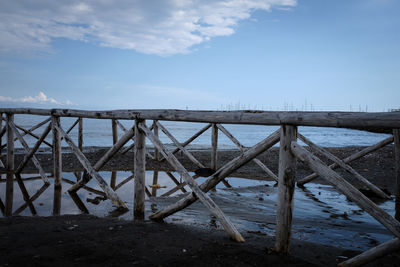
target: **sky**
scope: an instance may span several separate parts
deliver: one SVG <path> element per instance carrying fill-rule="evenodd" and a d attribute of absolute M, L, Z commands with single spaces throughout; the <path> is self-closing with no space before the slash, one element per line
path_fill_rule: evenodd
<path fill-rule="evenodd" d="M 400 1 L 394 0 L 145 0 L 70 1 L 61 0 L 1 0 L 0 5 L 0 107 L 22 107 L 93 109 L 144 109 L 151 108 L 225 110 L 242 109 L 328 111 L 385 111 L 400 107 Z"/>

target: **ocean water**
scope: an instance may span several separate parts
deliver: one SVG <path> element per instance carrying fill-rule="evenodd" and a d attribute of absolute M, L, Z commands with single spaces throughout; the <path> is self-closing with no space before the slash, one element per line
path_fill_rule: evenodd
<path fill-rule="evenodd" d="M 380 134 L 363 131 L 338 128 L 314 127 L 299 127 L 298 131 L 315 143 L 322 146 L 327 147 L 362 146 L 367 146 L 372 145 L 389 136 L 388 134 Z M 111 120 L 107 119 L 83 119 L 84 146 L 112 146 L 112 131 Z M 272 133 L 280 127 L 278 126 L 240 125 L 224 124 L 223 126 L 245 146 L 249 147 L 257 143 Z M 160 121 L 174 136 L 180 142 L 184 142 L 207 124 L 203 123 Z M 23 115 L 15 115 L 15 123 L 23 128 L 28 129 L 47 118 L 43 116 Z M 208 147 L 211 145 L 211 130 L 209 129 L 190 144 L 193 146 Z M 218 139 L 218 148 L 223 149 L 236 148 L 235 144 L 221 132 L 219 132 Z M 66 132 L 76 119 L 74 118 L 61 118 L 61 125 Z M 160 131 L 160 139 L 165 144 L 172 144 L 172 141 Z M 70 133 L 71 138 L 77 142 L 78 130 L 78 126 L 76 126 Z M 127 128 L 134 126 L 134 121 L 121 120 L 120 122 Z M 24 136 L 25 140 L 32 146 L 37 140 L 30 136 Z M 39 136 L 46 126 L 43 126 L 33 132 Z M 50 144 L 53 141 L 51 132 L 46 139 Z M 122 130 L 118 126 L 118 133 L 120 137 L 123 133 Z M 14 147 L 22 147 L 17 140 Z M 147 121 L 149 127 L 153 121 Z M 151 145 L 150 141 L 147 141 L 147 145 Z M 3 136 L 3 144 L 5 141 L 5 136 Z"/>

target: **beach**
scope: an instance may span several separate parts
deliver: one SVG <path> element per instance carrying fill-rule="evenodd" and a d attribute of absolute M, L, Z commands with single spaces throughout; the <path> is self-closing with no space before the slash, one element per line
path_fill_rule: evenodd
<path fill-rule="evenodd" d="M 306 185 L 304 189 L 296 188 L 291 251 L 290 256 L 275 255 L 270 249 L 274 247 L 276 191 L 275 183 L 259 170 L 252 162 L 238 170 L 233 176 L 238 177 L 254 177 L 256 181 L 233 178 L 228 179 L 234 186 L 236 180 L 249 181 L 247 186 L 241 185 L 228 190 L 220 186 L 216 193 L 211 193 L 211 197 L 232 220 L 246 240 L 242 245 L 230 240 L 219 224 L 209 214 L 202 204 L 198 202 L 182 211 L 167 218 L 164 223 L 155 223 L 148 220 L 144 222 L 133 222 L 131 212 L 117 218 L 104 218 L 112 208 L 107 201 L 91 209 L 96 216 L 84 215 L 66 215 L 55 217 L 22 217 L 4 218 L 0 219 L 1 248 L 5 256 L 1 260 L 1 266 L 17 266 L 28 261 L 28 266 L 85 266 L 89 265 L 112 266 L 125 266 L 135 264 L 139 266 L 181 266 L 189 264 L 196 266 L 224 266 L 228 265 L 241 266 L 279 265 L 286 266 L 332 266 L 393 237 L 389 232 L 356 206 L 351 204 L 324 181 L 320 178 Z M 393 146 L 387 146 L 380 150 L 352 163 L 352 166 L 373 183 L 393 194 L 394 182 Z M 159 197 L 146 199 L 146 217 L 155 211 L 178 200 L 182 195 L 176 194 L 172 197 Z M 108 171 L 124 169 L 126 171 L 132 168 L 132 151 L 124 155 L 118 154 L 104 169 Z M 278 148 L 274 148 L 258 157 L 277 174 Z M 363 147 L 328 148 L 336 156 L 343 158 L 363 149 Z M 76 171 L 82 170 L 69 153 L 63 153 L 63 170 Z M 394 266 L 399 256 L 394 253 L 374 262 L 369 266 Z M 239 151 L 221 150 L 218 154 L 218 163 L 223 164 L 238 155 Z M 94 163 L 108 148 L 86 148 L 86 155 Z M 51 168 L 51 155 L 43 151 L 37 155 L 44 168 Z M 148 172 L 153 169 L 171 170 L 167 163 L 159 164 L 149 159 L 147 163 Z M 207 163 L 210 154 L 208 150 L 193 150 L 192 153 L 202 162 Z M 297 179 L 301 178 L 311 173 L 303 164 L 297 163 Z M 183 155 L 177 154 L 189 171 L 195 168 Z M 392 208 L 393 201 L 382 203 L 379 199 L 375 199 L 380 206 Z M 337 170 L 353 183 L 350 176 L 339 170 Z M 16 163 L 20 160 L 17 152 Z M 95 213 L 102 208 L 102 213 Z"/>

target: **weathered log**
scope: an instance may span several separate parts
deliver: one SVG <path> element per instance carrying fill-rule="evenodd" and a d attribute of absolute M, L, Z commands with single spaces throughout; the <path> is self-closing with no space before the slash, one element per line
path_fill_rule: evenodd
<path fill-rule="evenodd" d="M 181 144 L 184 148 L 196 139 L 213 125 L 210 123 L 208 124 L 197 132 L 192 136 L 186 140 L 186 141 Z M 173 154 L 174 154 L 181 150 L 178 148 L 177 148 L 173 150 L 172 153 Z"/>
<path fill-rule="evenodd" d="M 176 170 L 187 183 L 193 192 L 213 215 L 219 220 L 221 224 L 232 239 L 238 242 L 243 242 L 244 240 L 241 235 L 230 221 L 226 217 L 222 211 L 214 202 L 211 198 L 200 189 L 198 185 L 193 178 L 187 171 L 174 155 L 167 151 L 158 138 L 142 123 L 137 126 L 145 133 L 147 137 L 166 159 Z"/>
<path fill-rule="evenodd" d="M 291 147 L 292 152 L 296 155 L 296 157 L 302 161 L 313 170 L 313 171 L 317 173 L 340 192 L 343 194 L 387 228 L 391 232 L 398 237 L 400 237 L 400 223 L 359 191 L 338 174 L 332 170 L 325 164 L 322 161 L 295 142 L 292 142 Z"/>
<path fill-rule="evenodd" d="M 60 215 L 61 205 L 62 183 L 62 157 L 61 136 L 58 127 L 60 127 L 60 117 L 53 117 L 52 121 L 53 129 L 53 162 L 54 166 L 53 170 L 54 180 L 54 192 L 53 211 L 53 215 Z"/>
<path fill-rule="evenodd" d="M 204 182 L 200 187 L 204 192 L 208 192 L 212 188 L 216 186 L 221 180 L 248 162 L 274 145 L 279 141 L 279 131 L 275 131 L 275 132 L 257 144 L 250 148 L 242 154 L 229 162 L 223 166 L 215 173 Z M 193 194 L 190 194 L 177 202 L 153 214 L 148 218 L 155 220 L 160 220 L 180 210 L 181 210 L 195 202 L 197 200 L 197 196 Z"/>
<path fill-rule="evenodd" d="M 400 238 L 396 238 L 381 244 L 350 259 L 345 261 L 338 264 L 338 267 L 352 267 L 359 266 L 364 264 L 369 263 L 378 258 L 384 256 L 388 254 L 396 251 L 400 249 Z"/>
<path fill-rule="evenodd" d="M 166 172 L 166 173 L 176 185 L 177 186 L 162 195 L 163 196 L 168 196 L 179 190 L 180 190 L 184 193 L 188 192 L 183 188 L 188 184 L 185 182 L 180 183 L 171 172 Z"/>
<path fill-rule="evenodd" d="M 246 148 L 229 132 L 226 128 L 219 124 L 217 124 L 217 126 L 236 146 L 238 146 L 241 151 L 243 152 L 248 148 Z M 256 158 L 254 158 L 253 161 L 254 162 L 264 170 L 269 176 L 271 178 L 278 182 L 278 177 L 266 166 L 260 160 Z"/>
<path fill-rule="evenodd" d="M 393 131 L 394 143 L 395 163 L 396 183 L 396 189 L 395 193 L 396 197 L 395 202 L 395 217 L 399 222 L 400 220 L 400 129 L 394 129 Z"/>
<path fill-rule="evenodd" d="M 90 163 L 83 153 L 81 152 L 68 135 L 64 132 L 62 128 L 57 125 L 55 125 L 55 126 L 58 131 L 64 138 L 67 143 L 71 148 L 73 152 L 76 156 L 82 165 L 86 170 L 91 177 L 95 178 L 99 185 L 108 197 L 118 209 L 124 210 L 128 210 L 127 206 L 125 204 L 118 196 L 109 186 L 93 167 L 92 167 Z"/>
<path fill-rule="evenodd" d="M 31 136 L 38 140 L 40 137 L 35 134 L 31 132 L 30 132 L 22 127 L 17 125 L 15 125 L 16 127 L 17 128 L 25 132 L 26 134 Z M 45 144 L 51 148 L 52 148 L 52 145 L 46 141 L 43 141 L 44 145 Z"/>
<path fill-rule="evenodd" d="M 26 202 L 18 208 L 18 209 L 14 211 L 13 215 L 17 215 L 23 211 L 29 205 L 39 197 L 40 197 L 43 192 L 50 186 L 50 184 L 44 183 L 40 189 L 33 195 L 32 195 L 28 201 L 24 201 Z"/>
<path fill-rule="evenodd" d="M 21 176 L 19 173 L 15 173 L 15 177 L 21 191 L 23 198 L 26 203 L 28 203 L 29 208 L 32 214 L 33 215 L 37 215 L 36 209 L 35 208 L 32 202 L 28 201 L 30 200 L 30 198 L 29 194 L 25 186 Z"/>
<path fill-rule="evenodd" d="M 159 130 L 158 126 L 157 121 L 153 121 L 153 129 L 154 133 L 157 138 L 159 137 Z M 158 183 L 158 171 L 154 171 L 153 174 L 153 180 L 152 184 L 154 185 Z M 158 149 L 155 149 L 154 154 L 154 158 L 155 160 L 159 160 L 159 153 Z M 157 195 L 157 188 L 153 187 L 151 193 L 152 196 L 156 197 Z"/>
<path fill-rule="evenodd" d="M 89 192 L 106 197 L 106 194 L 102 191 L 95 189 L 85 185 L 85 186 L 81 187 L 84 189 Z M 76 183 L 68 179 L 64 178 L 62 178 L 62 181 L 69 184 L 73 185 Z"/>
<path fill-rule="evenodd" d="M 6 185 L 5 208 L 5 216 L 11 216 L 12 214 L 13 198 L 14 186 L 13 188 L 14 182 L 14 132 L 11 125 L 14 119 L 14 115 L 9 113 L 6 114 L 7 140 L 7 171 L 6 178 L 7 180 Z"/>
<path fill-rule="evenodd" d="M 37 129 L 39 128 L 48 122 L 51 121 L 52 118 L 50 117 L 36 125 L 31 127 L 31 128 L 26 131 L 28 132 L 32 132 Z M 2 137 L 4 133 L 3 134 L 3 131 L 4 130 L 5 133 L 6 128 L 2 128 L 4 129 L 1 131 L 0 133 L 0 137 Z M 7 144 L 1 145 L 1 144 L 0 142 L 0 149 L 4 148 L 6 145 Z M 22 134 L 20 135 L 24 136 L 28 134 L 25 132 Z M 14 141 L 18 140 L 15 137 Z"/>
<path fill-rule="evenodd" d="M 34 154 L 36 152 L 40 145 L 42 140 L 46 137 L 52 128 L 52 126 L 50 122 L 49 124 L 39 139 L 36 143 L 32 150 L 30 150 L 28 145 L 24 140 L 22 136 L 18 131 L 13 123 L 12 122 L 11 126 L 13 129 L 22 146 L 23 146 L 26 152 L 24 159 L 18 167 L 16 171 L 15 172 L 16 174 L 20 174 L 23 169 L 31 158 L 35 166 L 38 170 L 41 177 L 43 181 L 44 182 L 49 184 L 50 183 L 47 176 L 46 175 L 38 160 Z"/>
<path fill-rule="evenodd" d="M 345 163 L 349 163 L 362 157 L 379 149 L 393 142 L 393 136 L 392 136 L 383 140 L 372 146 L 365 148 L 360 151 L 349 156 L 342 160 Z M 302 186 L 306 183 L 310 182 L 318 177 L 319 176 L 315 173 L 314 173 L 296 182 L 298 186 Z M 334 163 L 329 166 L 331 169 L 335 169 L 339 167 L 339 165 L 335 163 Z"/>
<path fill-rule="evenodd" d="M 323 155 L 338 165 L 343 169 L 354 176 L 358 181 L 367 187 L 378 196 L 384 199 L 392 199 L 380 189 L 374 185 L 365 178 L 355 170 L 340 159 L 335 156 L 325 149 L 315 144 L 311 141 L 305 137 L 303 135 L 299 134 L 299 138 L 313 150 Z"/>
<path fill-rule="evenodd" d="M 125 119 L 129 120 L 133 119 L 156 120 L 182 121 L 214 123 L 248 124 L 267 125 L 279 125 L 284 124 L 300 126 L 336 127 L 365 129 L 372 128 L 386 128 L 391 129 L 396 128 L 400 128 L 400 112 L 296 112 L 251 111 L 202 111 L 154 109 L 152 110 L 120 110 L 98 111 L 92 111 L 65 109 L 50 109 L 12 108 L 1 108 L 0 112 L 7 113 L 22 114 L 45 115 L 51 115 L 63 117 L 79 117 L 105 119 Z"/>
<path fill-rule="evenodd" d="M 275 248 L 276 252 L 287 254 L 289 253 L 290 245 L 291 231 L 293 207 L 293 201 L 295 184 L 296 164 L 296 158 L 291 152 L 290 146 L 292 141 L 297 141 L 297 128 L 294 126 L 286 125 L 282 125 L 280 129 L 280 142 L 279 165 L 279 172 L 277 204 L 276 221 L 277 221 L 276 228 L 276 237 Z"/>
<path fill-rule="evenodd" d="M 132 175 L 126 178 L 117 185 L 116 186 L 114 190 L 116 191 L 128 182 L 132 180 L 133 178 L 134 180 L 134 174 L 132 174 Z"/>
<path fill-rule="evenodd" d="M 118 137 L 117 120 L 113 119 L 112 120 L 112 133 L 113 145 L 115 145 L 117 143 Z M 112 171 L 111 175 L 110 184 L 110 185 L 113 190 L 115 190 L 116 183 L 117 173 L 116 171 Z"/>
<path fill-rule="evenodd" d="M 162 125 L 158 122 L 155 122 L 155 126 L 156 125 L 164 132 L 166 136 L 170 138 L 173 143 L 195 164 L 200 168 L 204 168 L 204 165 L 197 160 L 187 149 L 183 147 L 175 137 Z"/>
<path fill-rule="evenodd" d="M 145 125 L 143 121 L 135 120 L 135 136 L 134 159 L 134 220 L 144 220 L 145 214 L 145 175 L 146 154 L 145 133 L 141 129 L 140 125 Z"/>

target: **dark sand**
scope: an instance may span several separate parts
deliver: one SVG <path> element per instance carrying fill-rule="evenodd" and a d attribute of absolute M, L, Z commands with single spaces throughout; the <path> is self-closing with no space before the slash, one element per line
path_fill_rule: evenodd
<path fill-rule="evenodd" d="M 360 253 L 360 250 L 350 250 L 341 248 L 334 242 L 329 246 L 296 239 L 292 240 L 290 256 L 277 255 L 269 250 L 274 244 L 274 238 L 260 231 L 241 231 L 247 241 L 243 245 L 231 241 L 223 230 L 173 223 L 155 223 L 148 221 L 141 223 L 123 220 L 81 215 L 56 217 L 17 217 L 0 219 L 0 266 L 171 266 L 314 266 L 335 266 L 338 262 Z M 394 179 L 393 149 L 391 145 L 379 151 L 353 163 L 353 167 L 375 184 L 393 193 Z M 400 261 L 400 253 L 395 253 L 375 261 L 367 266 L 397 266 Z M 275 149 L 259 157 L 277 174 L 278 150 Z M 116 167 L 130 169 L 132 161 L 131 154 L 118 158 L 107 167 L 111 169 Z M 330 149 L 333 153 L 342 158 L 362 149 L 357 147 Z M 242 168 L 237 172 L 256 177 L 263 177 L 257 168 L 251 164 Z M 218 157 L 221 163 L 232 159 L 237 154 L 231 152 L 227 153 L 221 152 Z M 311 173 L 300 162 L 298 166 L 297 179 Z M 196 153 L 201 162 L 208 162 L 208 151 L 200 151 Z M 72 168 L 77 165 L 67 153 L 63 164 Z M 98 151 L 91 154 L 90 158 L 94 161 L 104 152 Z M 48 162 L 44 158 L 49 156 L 44 153 L 41 157 L 44 165 Z M 235 211 L 235 205 L 228 212 L 230 218 Z M 343 220 L 343 226 L 349 223 Z M 309 221 L 308 225 L 313 225 L 313 221 Z M 148 167 L 151 169 L 151 161 Z"/>

